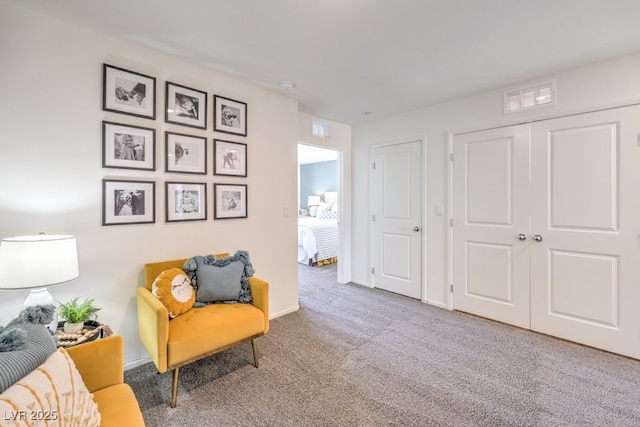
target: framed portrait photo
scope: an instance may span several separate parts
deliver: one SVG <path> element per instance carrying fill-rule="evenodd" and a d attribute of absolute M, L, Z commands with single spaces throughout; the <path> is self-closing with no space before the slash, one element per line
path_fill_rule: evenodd
<path fill-rule="evenodd" d="M 166 198 L 166 222 L 182 221 L 207 220 L 207 206 L 206 183 L 165 182 Z"/>
<path fill-rule="evenodd" d="M 214 131 L 229 133 L 243 136 L 247 136 L 247 104 L 243 102 L 230 99 L 215 95 L 214 96 Z"/>
<path fill-rule="evenodd" d="M 214 184 L 214 219 L 247 218 L 247 185 L 241 184 Z"/>
<path fill-rule="evenodd" d="M 156 169 L 155 158 L 155 129 L 102 121 L 102 128 L 103 158 L 102 166 L 109 168 L 134 169 L 154 171 Z"/>
<path fill-rule="evenodd" d="M 221 140 L 214 139 L 214 175 L 221 175 L 232 176 L 247 177 L 247 144 Z"/>
<path fill-rule="evenodd" d="M 102 225 L 140 224 L 151 223 L 155 223 L 155 181 L 139 181 L 108 179 L 103 179 L 103 216 Z"/>
<path fill-rule="evenodd" d="M 152 119 L 156 119 L 156 110 L 155 106 L 156 94 L 156 78 L 137 73 L 107 64 L 103 64 L 103 110 Z"/>
<path fill-rule="evenodd" d="M 165 172 L 191 173 L 196 174 L 206 174 L 207 142 L 205 137 L 201 137 L 171 132 L 166 132 L 165 142 L 166 164 Z"/>
<path fill-rule="evenodd" d="M 202 129 L 206 129 L 207 104 L 207 93 L 205 92 L 183 86 L 166 81 L 166 95 L 165 122 L 183 125 Z"/>

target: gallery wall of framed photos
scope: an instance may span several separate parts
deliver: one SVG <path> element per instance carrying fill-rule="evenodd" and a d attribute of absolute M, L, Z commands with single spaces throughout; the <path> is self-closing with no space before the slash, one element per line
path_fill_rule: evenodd
<path fill-rule="evenodd" d="M 249 176 L 247 157 L 249 145 L 246 141 L 248 110 L 246 102 L 211 93 L 204 88 L 195 88 L 173 81 L 164 81 L 163 123 L 157 118 L 158 98 L 158 83 L 155 77 L 103 62 L 102 89 L 102 111 L 123 115 L 121 120 L 102 120 L 102 168 L 118 170 L 102 179 L 102 225 L 147 224 L 156 222 L 157 212 L 164 212 L 164 222 L 198 221 L 248 218 L 248 186 L 245 179 Z M 147 172 L 150 178 L 131 177 L 130 171 Z M 159 203 L 158 191 L 163 191 L 164 203 Z M 213 108 L 209 114 L 209 100 Z M 209 210 L 209 202 L 214 209 Z"/>

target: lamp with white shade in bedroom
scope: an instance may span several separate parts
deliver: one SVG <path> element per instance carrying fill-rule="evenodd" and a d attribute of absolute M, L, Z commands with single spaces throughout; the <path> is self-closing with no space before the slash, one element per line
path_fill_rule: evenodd
<path fill-rule="evenodd" d="M 314 211 L 317 211 L 318 206 L 322 203 L 321 197 L 317 195 L 311 195 L 313 196 L 308 196 L 308 205 L 311 216 L 315 216 Z"/>

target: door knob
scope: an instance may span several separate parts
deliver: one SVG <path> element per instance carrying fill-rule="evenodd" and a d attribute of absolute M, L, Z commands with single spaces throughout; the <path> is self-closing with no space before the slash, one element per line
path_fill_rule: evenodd
<path fill-rule="evenodd" d="M 543 240 L 543 236 L 539 235 L 540 234 L 535 234 L 533 237 L 533 239 L 537 242 L 541 242 Z"/>
<path fill-rule="evenodd" d="M 523 233 L 519 233 L 521 234 L 518 234 L 517 238 L 522 241 L 526 240 L 526 235 Z"/>
<path fill-rule="evenodd" d="M 414 232 L 416 232 L 420 231 L 420 227 L 419 226 L 415 226 L 413 229 Z"/>

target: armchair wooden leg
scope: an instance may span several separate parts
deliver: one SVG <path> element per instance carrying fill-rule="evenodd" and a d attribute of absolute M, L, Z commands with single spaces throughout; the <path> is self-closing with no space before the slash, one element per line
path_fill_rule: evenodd
<path fill-rule="evenodd" d="M 252 345 L 254 360 L 254 365 L 257 369 L 259 366 L 259 358 L 257 346 L 255 338 L 251 340 Z"/>
<path fill-rule="evenodd" d="M 175 408 L 177 404 L 177 397 L 179 378 L 179 368 L 175 368 L 173 372 L 172 393 L 171 408 Z"/>

